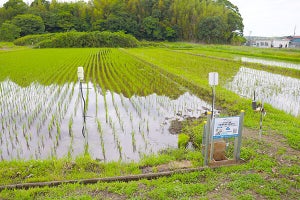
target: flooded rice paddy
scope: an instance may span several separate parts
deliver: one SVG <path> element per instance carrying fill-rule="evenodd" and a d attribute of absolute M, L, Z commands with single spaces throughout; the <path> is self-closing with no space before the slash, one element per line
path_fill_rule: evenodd
<path fill-rule="evenodd" d="M 242 96 L 253 99 L 255 90 L 256 95 L 256 99 L 265 103 L 269 103 L 274 107 L 278 109 L 282 110 L 295 116 L 300 116 L 300 80 L 298 79 L 271 73 L 259 70 L 252 69 L 244 67 L 241 67 L 239 71 L 230 83 L 228 83 L 226 87 L 230 90 Z"/>
<path fill-rule="evenodd" d="M 287 62 L 276 61 L 274 60 L 270 60 L 255 58 L 246 57 L 242 57 L 240 58 L 242 62 L 244 62 L 257 63 L 270 66 L 274 66 L 286 68 L 295 69 L 300 70 L 300 64 L 291 63 Z"/>
<path fill-rule="evenodd" d="M 45 159 L 55 157 L 74 157 L 88 153 L 92 158 L 107 161 L 137 161 L 144 155 L 155 153 L 166 148 L 177 148 L 177 136 L 169 133 L 170 121 L 177 119 L 181 120 L 187 117 L 198 117 L 205 112 L 202 107 L 210 107 L 206 102 L 187 92 L 175 99 L 155 94 L 144 96 L 134 96 L 127 98 L 120 94 L 108 91 L 104 93 L 99 87 L 91 83 L 83 84 L 83 95 L 86 102 L 86 124 L 83 118 L 84 105 L 78 83 L 70 83 L 62 85 L 52 85 L 46 86 L 34 83 L 27 87 L 21 87 L 9 80 L 0 83 L 1 120 L 0 125 L 0 160 L 25 159 Z"/>

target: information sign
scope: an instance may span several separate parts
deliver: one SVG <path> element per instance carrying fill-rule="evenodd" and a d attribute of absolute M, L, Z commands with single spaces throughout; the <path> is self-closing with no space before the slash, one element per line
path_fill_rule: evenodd
<path fill-rule="evenodd" d="M 214 118 L 214 122 L 213 137 L 215 139 L 222 138 L 226 138 L 237 137 L 239 133 L 239 125 L 240 117 L 238 116 L 236 117 L 232 117 L 218 118 Z"/>

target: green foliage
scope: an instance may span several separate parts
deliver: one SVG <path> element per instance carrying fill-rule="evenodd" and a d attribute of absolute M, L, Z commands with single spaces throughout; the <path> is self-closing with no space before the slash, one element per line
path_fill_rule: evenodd
<path fill-rule="evenodd" d="M 243 175 L 237 174 L 233 174 L 231 178 L 234 180 L 227 186 L 237 193 L 241 193 L 248 189 L 259 188 L 265 182 L 263 178 L 258 174 L 249 174 Z"/>
<path fill-rule="evenodd" d="M 34 44 L 35 47 L 46 48 L 69 48 L 92 47 L 135 47 L 138 45 L 138 41 L 133 36 L 126 34 L 122 32 L 113 32 L 115 33 L 107 32 L 101 32 L 95 31 L 97 32 L 91 32 L 87 33 L 83 32 L 71 32 L 52 34 L 32 35 L 23 37 L 16 40 L 13 42 L 17 45 L 30 45 Z"/>
<path fill-rule="evenodd" d="M 24 46 L 30 46 L 34 45 L 35 46 L 39 43 L 43 41 L 49 40 L 53 37 L 54 37 L 55 34 L 51 33 L 47 34 L 31 35 L 29 35 L 16 39 L 14 42 L 15 45 Z"/>
<path fill-rule="evenodd" d="M 140 166 L 155 166 L 157 165 L 169 163 L 170 161 L 183 160 L 189 160 L 193 162 L 196 166 L 201 166 L 203 163 L 203 159 L 200 151 L 191 151 L 184 149 L 168 149 L 163 151 L 158 155 L 152 154 L 154 155 L 148 155 L 141 159 L 140 164 Z"/>
<path fill-rule="evenodd" d="M 15 25 L 7 22 L 6 22 L 2 24 L 0 28 L 0 41 L 12 41 L 19 37 L 20 35 L 21 29 Z"/>
<path fill-rule="evenodd" d="M 12 23 L 21 29 L 20 35 L 23 36 L 33 34 L 39 34 L 44 32 L 45 30 L 44 22 L 40 16 L 38 16 L 30 14 L 24 14 L 22 15 L 18 15 L 12 19 Z"/>
<path fill-rule="evenodd" d="M 188 143 L 190 139 L 190 137 L 188 135 L 184 134 L 179 134 L 178 137 L 178 148 L 186 148 Z"/>
<path fill-rule="evenodd" d="M 215 17 L 208 17 L 204 19 L 199 23 L 198 32 L 198 39 L 201 41 L 208 43 L 223 43 L 227 41 L 228 39 L 226 36 L 227 25 L 226 24 L 222 19 L 221 17 L 217 16 Z"/>
<path fill-rule="evenodd" d="M 242 37 L 243 27 L 242 18 L 237 7 L 226 0 L 208 0 L 204 1 L 200 0 L 173 0 L 151 0 L 131 0 L 127 1 L 119 0 L 100 0 L 89 2 L 80 1 L 67 3 L 65 2 L 38 0 L 33 1 L 30 6 L 26 5 L 22 0 L 9 0 L 0 11 L 0 25 L 4 22 L 23 14 L 27 15 L 38 16 L 42 19 L 43 23 L 44 29 L 37 29 L 37 26 L 41 27 L 40 18 L 35 25 L 28 19 L 25 20 L 29 23 L 24 23 L 24 16 L 21 22 L 16 25 L 22 29 L 21 36 L 29 34 L 44 32 L 48 33 L 65 32 L 74 30 L 79 32 L 100 31 L 109 31 L 116 32 L 121 31 L 131 34 L 140 39 L 156 40 L 165 41 L 163 40 L 174 41 L 179 40 L 192 41 L 196 41 L 198 32 L 197 25 L 207 18 L 217 16 L 223 19 L 223 23 L 227 26 L 226 31 L 219 34 L 226 34 L 221 38 L 217 38 L 213 35 L 210 42 L 216 41 L 222 43 L 231 43 L 235 33 Z"/>
<path fill-rule="evenodd" d="M 0 24 L 5 21 L 10 20 L 14 17 L 21 14 L 25 14 L 27 12 L 28 8 L 27 4 L 21 0 L 8 0 L 7 2 L 3 4 L 3 8 L 0 8 Z"/>

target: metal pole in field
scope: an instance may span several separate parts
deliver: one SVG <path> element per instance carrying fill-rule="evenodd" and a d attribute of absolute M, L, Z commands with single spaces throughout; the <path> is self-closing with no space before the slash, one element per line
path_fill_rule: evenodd
<path fill-rule="evenodd" d="M 238 135 L 236 139 L 235 137 L 234 153 L 234 157 L 236 161 L 240 160 L 240 153 L 242 138 L 243 125 L 244 121 L 244 116 L 245 112 L 246 111 L 242 110 L 241 111 L 239 122 Z"/>
<path fill-rule="evenodd" d="M 209 75 L 209 84 L 212 88 L 212 111 L 210 119 L 209 128 L 209 134 L 210 152 L 210 161 L 212 161 L 213 160 L 214 148 L 213 129 L 214 124 L 215 110 L 215 86 L 218 85 L 218 73 L 216 72 L 210 72 Z"/>
<path fill-rule="evenodd" d="M 214 112 L 215 98 L 215 86 L 210 87 L 212 88 L 212 117 L 214 117 Z"/>
<path fill-rule="evenodd" d="M 264 110 L 263 101 L 260 109 L 260 122 L 259 137 L 261 141 L 262 133 L 262 127 L 263 123 L 262 125 L 263 121 Z"/>
<path fill-rule="evenodd" d="M 86 108 L 84 96 L 83 94 L 82 83 L 84 80 L 84 72 L 83 67 L 79 66 L 81 67 L 78 67 L 77 75 L 78 75 L 79 84 L 81 95 L 83 102 L 83 118 L 84 122 L 83 123 L 82 134 L 85 138 L 85 134 L 86 120 Z"/>
<path fill-rule="evenodd" d="M 209 75 L 209 84 L 212 88 L 212 119 L 215 115 L 214 114 L 215 110 L 214 112 L 215 108 L 215 86 L 218 85 L 218 73 L 216 72 L 210 72 Z"/>
<path fill-rule="evenodd" d="M 203 142 L 205 146 L 204 153 L 204 166 L 207 166 L 209 162 L 208 160 L 208 156 L 210 159 L 210 155 L 208 153 L 209 149 L 209 145 L 211 142 L 211 114 L 209 111 L 207 117 L 207 122 L 205 123 L 204 130 L 204 138 L 203 136 L 204 141 Z"/>
<path fill-rule="evenodd" d="M 207 139 L 209 136 L 208 137 L 208 132 L 207 121 L 204 122 L 204 127 L 202 141 L 202 154 L 204 158 L 204 166 L 206 166 L 208 162 L 207 161 L 207 157 L 208 153 L 207 151 L 208 147 L 207 146 L 208 144 Z"/>

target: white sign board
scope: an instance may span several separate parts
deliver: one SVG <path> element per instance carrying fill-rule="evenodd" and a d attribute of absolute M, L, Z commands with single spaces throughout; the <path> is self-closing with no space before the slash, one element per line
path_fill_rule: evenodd
<path fill-rule="evenodd" d="M 218 85 L 218 73 L 216 72 L 210 72 L 209 75 L 209 84 L 210 86 L 214 86 Z"/>
<path fill-rule="evenodd" d="M 216 118 L 214 119 L 213 138 L 215 139 L 222 138 L 226 138 L 237 137 L 239 133 L 239 125 L 240 117 L 226 117 L 224 118 Z"/>
<path fill-rule="evenodd" d="M 78 67 L 77 76 L 78 74 L 78 79 L 81 81 L 85 80 L 84 79 L 84 72 L 83 67 Z"/>

